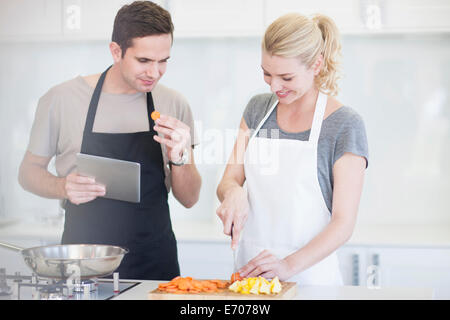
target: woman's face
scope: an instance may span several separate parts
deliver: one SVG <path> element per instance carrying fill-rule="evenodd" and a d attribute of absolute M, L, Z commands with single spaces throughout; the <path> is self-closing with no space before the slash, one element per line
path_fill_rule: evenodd
<path fill-rule="evenodd" d="M 262 55 L 262 66 L 265 82 L 270 85 L 271 91 L 277 95 L 280 103 L 286 104 L 290 104 L 302 97 L 304 94 L 314 86 L 314 80 L 315 76 L 318 72 L 318 63 L 314 64 L 310 69 L 300 61 L 299 58 L 285 58 L 280 56 L 272 55 L 263 50 Z"/>

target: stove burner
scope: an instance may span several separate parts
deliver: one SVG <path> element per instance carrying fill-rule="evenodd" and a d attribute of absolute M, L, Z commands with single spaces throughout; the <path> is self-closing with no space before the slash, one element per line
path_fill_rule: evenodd
<path fill-rule="evenodd" d="M 39 290 L 39 299 L 42 300 L 63 300 L 65 297 L 64 293 L 63 295 L 64 286 L 59 284 L 49 284 L 51 285 L 46 285 Z"/>
<path fill-rule="evenodd" d="M 137 281 L 119 281 L 118 274 L 115 274 L 112 282 L 110 279 L 91 279 L 87 280 L 73 279 L 69 279 L 64 281 L 39 277 L 35 274 L 23 276 L 18 271 L 13 275 L 7 275 L 4 268 L 0 268 L 0 300 L 10 299 L 15 300 L 86 300 L 101 300 L 110 299 L 131 288 L 141 283 Z"/>
<path fill-rule="evenodd" d="M 88 279 L 90 280 L 83 280 L 80 282 L 79 283 L 75 283 L 74 288 L 74 292 L 85 292 L 87 291 L 92 292 L 97 290 L 98 282 L 96 279 L 91 279 L 93 280 Z"/>

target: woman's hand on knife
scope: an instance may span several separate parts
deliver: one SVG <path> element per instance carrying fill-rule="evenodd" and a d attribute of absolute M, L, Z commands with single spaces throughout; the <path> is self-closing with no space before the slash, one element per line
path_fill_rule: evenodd
<path fill-rule="evenodd" d="M 249 210 L 249 206 L 246 192 L 241 186 L 237 186 L 232 188 L 227 191 L 221 204 L 217 210 L 216 213 L 221 220 L 224 226 L 223 232 L 227 235 L 231 235 L 231 229 L 233 225 L 232 249 L 235 250 L 239 241 L 240 235 L 248 216 Z"/>

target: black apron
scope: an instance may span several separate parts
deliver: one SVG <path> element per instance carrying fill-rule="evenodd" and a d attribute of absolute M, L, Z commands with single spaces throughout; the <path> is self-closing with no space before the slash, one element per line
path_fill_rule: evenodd
<path fill-rule="evenodd" d="M 141 163 L 141 190 L 140 203 L 133 203 L 99 197 L 87 203 L 75 205 L 68 201 L 65 207 L 65 223 L 62 238 L 62 244 L 103 244 L 120 246 L 129 249 L 117 271 L 121 279 L 165 280 L 169 280 L 180 274 L 177 253 L 176 241 L 172 228 L 167 200 L 168 194 L 164 181 L 165 177 L 161 147 L 153 138 L 156 133 L 153 128 L 154 123 L 150 116 L 154 108 L 151 92 L 147 92 L 147 110 L 150 130 L 146 132 L 126 133 L 96 133 L 92 132 L 96 112 L 102 87 L 108 68 L 101 76 L 97 84 L 91 99 L 85 125 L 81 149 L 81 153 Z"/>

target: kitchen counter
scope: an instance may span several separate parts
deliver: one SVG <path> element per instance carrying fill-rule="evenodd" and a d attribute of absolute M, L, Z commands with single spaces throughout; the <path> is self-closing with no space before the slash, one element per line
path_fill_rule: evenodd
<path fill-rule="evenodd" d="M 297 294 L 294 300 L 428 300 L 433 299 L 433 289 L 429 288 L 377 288 L 371 289 L 366 287 L 356 286 L 327 287 L 325 286 L 306 286 L 297 289 Z M 155 289 L 161 281 L 142 281 L 142 283 L 118 295 L 114 300 L 147 300 L 147 293 Z"/>
<path fill-rule="evenodd" d="M 450 247 L 450 225 L 426 225 L 422 226 L 416 225 L 357 225 L 350 240 L 346 243 L 347 245 L 378 246 L 382 245 L 401 246 L 431 246 Z M 59 243 L 63 229 L 62 221 L 45 224 L 17 220 L 4 225 L 0 225 L 0 240 L 38 240 L 44 243 Z M 173 228 L 178 241 L 197 242 L 229 242 L 230 238 L 223 233 L 223 227 L 219 222 L 213 221 L 199 221 L 177 220 L 173 222 Z"/>

